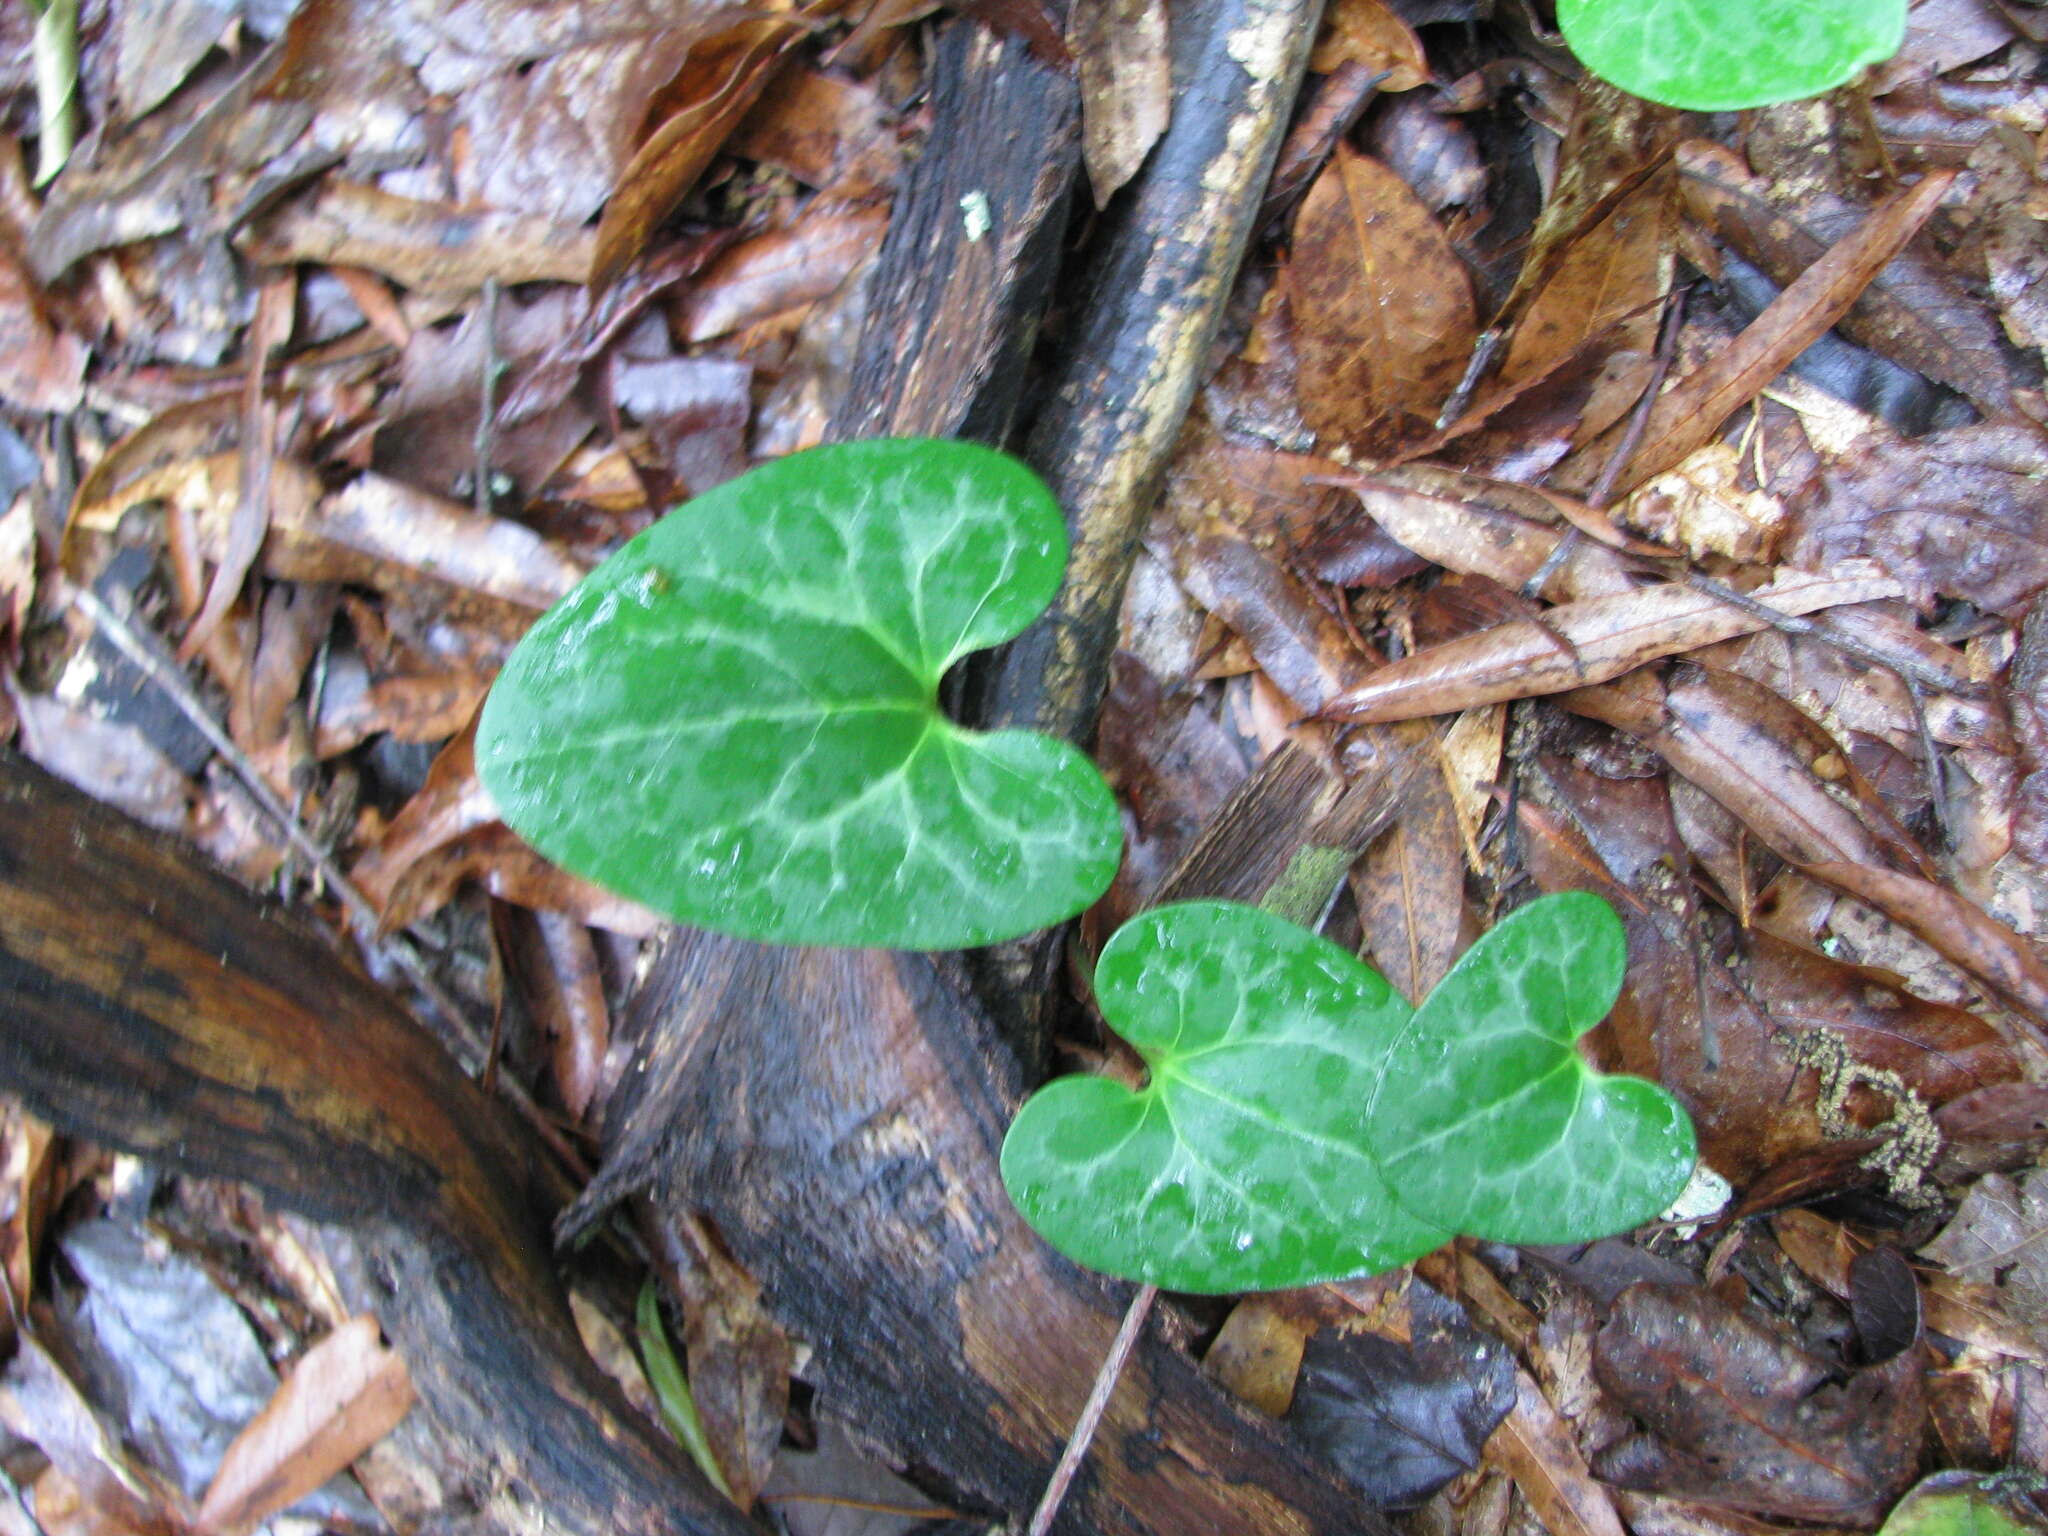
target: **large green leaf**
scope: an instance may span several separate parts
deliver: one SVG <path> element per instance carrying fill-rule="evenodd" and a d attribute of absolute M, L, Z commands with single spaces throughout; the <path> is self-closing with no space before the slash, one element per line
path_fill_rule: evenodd
<path fill-rule="evenodd" d="M 1047 606 L 1067 558 L 1063 519 L 1049 491 L 1018 461 L 969 443 L 886 439 L 818 448 L 763 465 L 681 507 L 622 548 L 544 615 L 515 650 L 485 705 L 477 736 L 477 766 L 508 824 L 556 863 L 688 923 L 769 942 L 935 949 L 985 944 L 1058 922 L 1085 907 L 1113 878 L 1122 838 L 1114 800 L 1093 765 L 1070 744 L 1029 732 L 972 733 L 946 720 L 935 702 L 941 674 L 961 656 L 1016 635 Z"/>
<path fill-rule="evenodd" d="M 1571 48 L 1589 69 L 1630 93 L 1668 105 L 1695 110 L 1733 110 L 1814 96 L 1845 82 L 1866 66 L 1891 57 L 1903 40 L 1908 0 L 1558 0 L 1558 22 Z"/>
<path fill-rule="evenodd" d="M 1056 1249 L 1098 1270 L 1183 1291 L 1214 1293 L 1296 1286 L 1397 1267 L 1461 1232 L 1512 1242 L 1580 1242 L 1626 1230 L 1666 1208 L 1685 1186 L 1695 1162 L 1691 1121 L 1668 1093 L 1641 1079 L 1599 1076 L 1579 1059 L 1573 1042 L 1613 1005 L 1626 956 L 1620 922 L 1599 897 L 1572 893 L 1532 902 L 1480 940 L 1415 1011 L 1375 972 L 1325 940 L 1268 911 L 1210 900 L 1148 910 L 1117 931 L 1097 961 L 1096 994 L 1106 1020 L 1145 1058 L 1150 1080 L 1138 1091 L 1101 1076 L 1062 1077 L 1027 1101 L 1003 1145 L 1001 1173 L 1019 1211 Z"/>
<path fill-rule="evenodd" d="M 1411 1010 L 1378 974 L 1326 940 L 1269 912 L 1226 902 L 1200 901 L 1152 909 L 1131 920 L 1104 946 L 1096 968 L 1096 997 L 1108 1022 L 1145 1057 L 1151 1080 L 1139 1092 L 1097 1075 L 1059 1078 L 1029 1100 L 1011 1127 L 1002 1150 L 1001 1173 L 1020 1212 L 1054 1247 L 1094 1269 L 1183 1291 L 1215 1293 L 1294 1286 L 1396 1267 L 1443 1243 L 1450 1234 L 1409 1216 L 1391 1198 L 1363 1141 L 1363 1120 L 1384 1054 Z"/>
<path fill-rule="evenodd" d="M 1691 1120 L 1673 1097 L 1646 1080 L 1598 1075 L 1578 1055 L 1574 1042 L 1607 1015 L 1620 990 L 1626 965 L 1625 934 L 1611 907 L 1594 895 L 1570 892 L 1539 899 L 1516 911 L 1480 939 L 1418 1008 L 1390 1052 L 1372 1101 L 1369 1133 L 1389 1185 L 1410 1212 L 1463 1233 L 1514 1243 L 1571 1243 L 1627 1230 L 1670 1206 L 1689 1179 L 1697 1155 Z"/>

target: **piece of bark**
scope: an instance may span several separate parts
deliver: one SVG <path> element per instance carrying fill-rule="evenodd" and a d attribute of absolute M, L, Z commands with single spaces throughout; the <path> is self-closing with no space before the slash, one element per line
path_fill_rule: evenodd
<path fill-rule="evenodd" d="M 890 435 L 966 436 L 996 442 L 1004 437 L 1020 396 L 1030 344 L 1052 279 L 1079 152 L 1078 88 L 1070 75 L 1044 64 L 1023 41 L 961 18 L 941 32 L 931 93 L 934 124 L 926 151 L 911 167 L 896 197 L 868 297 L 868 311 L 847 394 L 826 435 L 833 441 Z"/>
<path fill-rule="evenodd" d="M 582 1349 L 542 1241 L 546 1211 L 562 1192 L 517 1126 L 390 999 L 309 928 L 256 898 L 171 838 L 152 833 L 7 753 L 0 754 L 0 1086 L 61 1130 L 187 1171 L 251 1182 L 279 1206 L 350 1228 L 370 1249 L 384 1288 L 375 1308 L 404 1355 L 425 1405 L 447 1435 L 470 1449 L 481 1476 L 509 1475 L 550 1529 L 598 1536 L 620 1532 L 739 1536 L 756 1531 L 629 1407 Z"/>

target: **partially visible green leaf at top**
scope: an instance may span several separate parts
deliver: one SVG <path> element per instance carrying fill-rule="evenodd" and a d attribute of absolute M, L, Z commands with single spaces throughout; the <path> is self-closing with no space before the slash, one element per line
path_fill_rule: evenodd
<path fill-rule="evenodd" d="M 1846 82 L 1864 67 L 1890 58 L 1902 44 L 1909 0 L 1557 0 L 1558 23 L 1574 53 L 1593 72 L 1634 95 L 1679 108 L 1706 111 L 1734 110 L 1815 96 Z"/>
<path fill-rule="evenodd" d="M 1106 1020 L 1146 1059 L 1151 1081 L 1137 1092 L 1100 1075 L 1057 1078 L 1028 1100 L 1005 1137 L 1000 1172 L 1024 1218 L 1060 1251 L 1093 1269 L 1178 1290 L 1208 1294 L 1298 1286 L 1393 1268 L 1437 1247 L 1452 1235 L 1406 1213 L 1392 1197 L 1363 1141 L 1363 1117 L 1386 1053 L 1410 1007 L 1379 974 L 1321 937 L 1270 912 L 1223 901 L 1195 901 L 1148 910 L 1124 925 L 1103 948 L 1096 967 L 1096 995 Z"/>
<path fill-rule="evenodd" d="M 687 923 L 766 942 L 937 950 L 986 944 L 1065 920 L 1107 888 L 1122 840 L 1115 802 L 1095 767 L 1073 746 L 1038 733 L 969 731 L 948 721 L 935 702 L 941 675 L 961 656 L 1017 635 L 1047 606 L 1061 579 L 1067 551 L 1063 520 L 1051 493 L 1018 461 L 969 443 L 899 438 L 817 448 L 765 464 L 679 508 L 622 548 L 544 615 L 517 647 L 485 704 L 477 735 L 478 770 L 510 827 L 558 864 Z"/>
<path fill-rule="evenodd" d="M 1606 1016 L 1620 992 L 1626 964 L 1625 930 L 1607 902 L 1585 892 L 1544 897 L 1512 913 L 1474 944 L 1417 1009 L 1390 1051 L 1371 1103 L 1369 1134 L 1388 1184 L 1402 1205 L 1419 1218 L 1496 1241 L 1530 1244 L 1577 1242 L 1627 1230 L 1661 1213 L 1686 1186 L 1696 1161 L 1695 1131 L 1683 1107 L 1662 1088 L 1639 1078 L 1600 1075 L 1574 1049 L 1577 1039 Z"/>

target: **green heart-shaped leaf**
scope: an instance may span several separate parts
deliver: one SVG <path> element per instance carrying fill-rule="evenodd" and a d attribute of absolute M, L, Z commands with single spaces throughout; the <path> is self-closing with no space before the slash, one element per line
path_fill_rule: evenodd
<path fill-rule="evenodd" d="M 1411 1010 L 1382 977 L 1333 944 L 1271 913 L 1231 903 L 1203 900 L 1153 909 L 1129 921 L 1104 947 L 1096 967 L 1096 995 L 1106 1019 L 1147 1061 L 1150 1083 L 1137 1092 L 1101 1076 L 1072 1076 L 1051 1083 L 1026 1102 L 1004 1142 L 1000 1169 L 1013 1200 L 1029 1223 L 1067 1256 L 1098 1270 L 1183 1291 L 1217 1293 L 1296 1286 L 1399 1266 L 1443 1243 L 1450 1235 L 1408 1215 L 1391 1197 L 1363 1140 L 1363 1119 L 1385 1052 Z"/>
<path fill-rule="evenodd" d="M 1908 0 L 1558 0 L 1558 22 L 1572 50 L 1590 70 L 1634 95 L 1676 107 L 1702 111 L 1734 110 L 1809 97 L 1843 84 L 1865 66 L 1888 59 L 1902 44 Z"/>
<path fill-rule="evenodd" d="M 1116 869 L 1122 836 L 1114 800 L 1092 763 L 1071 745 L 1033 732 L 974 733 L 948 722 L 935 703 L 939 679 L 957 658 L 1020 633 L 1051 601 L 1067 558 L 1063 519 L 1049 491 L 1017 460 L 970 443 L 883 439 L 815 449 L 765 464 L 681 507 L 623 547 L 543 616 L 515 650 L 488 699 L 477 730 L 477 769 L 510 826 L 556 863 L 687 923 L 767 942 L 933 949 L 989 944 L 1071 917 L 1105 889 Z"/>
<path fill-rule="evenodd" d="M 1626 966 L 1625 930 L 1611 908 L 1596 895 L 1567 893 L 1540 898 L 1510 915 L 1475 943 L 1416 1011 L 1387 1056 L 1370 1114 L 1370 1136 L 1389 1186 L 1410 1212 L 1463 1233 L 1511 1243 L 1573 1243 L 1628 1230 L 1670 1206 L 1689 1179 L 1696 1157 L 1694 1131 L 1685 1110 L 1666 1091 L 1642 1079 L 1596 1074 L 1575 1050 L 1575 1040 L 1605 1017 L 1619 993 Z"/>

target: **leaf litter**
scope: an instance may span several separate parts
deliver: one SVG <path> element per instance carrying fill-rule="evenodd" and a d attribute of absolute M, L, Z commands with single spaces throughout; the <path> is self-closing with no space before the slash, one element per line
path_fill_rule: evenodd
<path fill-rule="evenodd" d="M 1136 834 L 1106 904 L 1079 926 L 1082 959 L 1143 905 L 1283 742 L 1350 769 L 1424 762 L 1338 897 L 1325 930 L 1419 998 L 1476 938 L 1538 891 L 1605 895 L 1629 932 L 1622 1000 L 1580 1050 L 1675 1092 L 1742 1212 L 1691 1234 L 1655 1226 L 1568 1264 L 1488 1244 L 1423 1259 L 1405 1302 L 1281 1292 L 1265 1397 L 1378 1500 L 1420 1498 L 1432 1531 L 1733 1532 L 1926 1524 L 1903 1489 L 1928 1466 L 2047 1473 L 2039 1157 L 2048 1145 L 2044 448 L 2040 20 L 2026 4 L 1922 0 L 1899 58 L 1824 101 L 1713 121 L 1623 99 L 1479 4 L 1339 0 L 1326 19 L 1256 252 L 1148 532 L 1096 751 Z M 476 779 L 468 731 L 508 647 L 583 570 L 680 501 L 820 432 L 908 161 L 928 145 L 923 6 L 691 8 L 310 0 L 300 6 L 86 7 L 72 163 L 37 194 L 18 138 L 0 141 L 0 446 L 10 446 L 0 604 L 7 727 L 23 752 L 348 927 L 329 892 L 67 600 L 88 584 L 177 657 L 255 767 L 501 1039 L 497 1064 L 588 1128 L 615 1087 L 619 1016 L 652 915 L 543 862 L 503 827 Z M 171 1430 L 74 1358 L 90 1341 L 92 1242 L 134 1176 L 13 1116 L 3 1138 L 4 1264 L 19 1332 L 0 1407 L 49 1462 L 28 1493 L 40 1512 L 103 1506 L 124 1527 L 241 1525 L 189 1456 L 256 1420 L 261 1483 L 348 1439 L 350 1370 L 308 1353 L 291 1379 L 324 1407 L 263 1407 L 267 1384 Z M 757 1285 L 704 1236 L 661 1239 L 709 1436 L 765 1499 L 925 1502 L 783 1444 L 795 1351 L 760 1310 Z M 1109 219 L 1173 109 L 1167 9 L 1080 5 L 1064 33 L 1026 4 L 1004 18 L 1078 78 L 1089 190 Z M 375 1380 L 374 1328 L 329 1307 L 262 1337 L 261 1356 L 357 1337 Z M 419 1454 L 416 1419 L 357 1464 L 372 1503 L 407 1508 L 387 1459 Z M 1389 1416 L 1444 1486 L 1382 1487 Z M 266 1216 L 259 1241 L 198 1243 L 219 1275 L 297 1242 Z M 1420 1317 L 1458 1347 L 1428 1354 Z"/>

